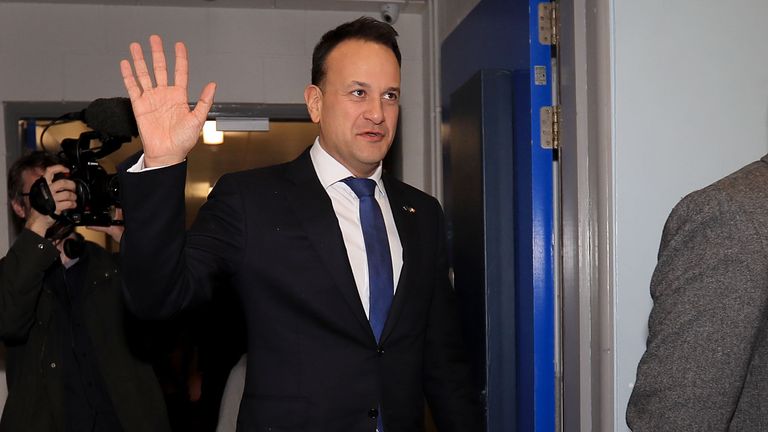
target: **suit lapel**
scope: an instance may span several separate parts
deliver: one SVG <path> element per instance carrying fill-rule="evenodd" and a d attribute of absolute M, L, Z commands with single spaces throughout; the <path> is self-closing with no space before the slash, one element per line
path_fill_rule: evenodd
<path fill-rule="evenodd" d="M 288 201 L 301 223 L 308 237 L 331 275 L 353 314 L 364 329 L 373 340 L 373 334 L 361 302 L 359 293 L 356 286 L 341 232 L 329 197 L 317 177 L 307 150 L 296 160 L 288 166 L 286 174 L 294 185 L 286 193 Z"/>
<path fill-rule="evenodd" d="M 404 195 L 400 184 L 392 179 L 385 173 L 383 177 L 387 195 L 402 247 L 403 253 L 403 263 L 394 298 L 383 330 L 381 340 L 383 344 L 396 325 L 410 289 L 410 281 L 415 270 L 411 264 L 417 257 L 418 228 L 416 212 Z"/>

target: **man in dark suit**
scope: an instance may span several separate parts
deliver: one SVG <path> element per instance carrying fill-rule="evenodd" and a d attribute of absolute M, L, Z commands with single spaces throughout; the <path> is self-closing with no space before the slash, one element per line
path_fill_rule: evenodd
<path fill-rule="evenodd" d="M 628 426 L 635 432 L 658 431 L 768 431 L 768 282 L 768 155 L 707 187 L 685 197 L 672 211 L 664 228 L 656 267 L 650 289 L 654 304 L 649 318 L 647 348 L 638 366 L 637 377 L 626 413 Z"/>
<path fill-rule="evenodd" d="M 312 81 L 303 94 L 312 120 L 319 125 L 320 135 L 312 147 L 292 163 L 222 176 L 188 233 L 184 232 L 185 157 L 195 144 L 214 97 L 215 83 L 206 85 L 194 110 L 187 108 L 187 61 L 185 45 L 176 43 L 175 84 L 169 86 L 160 37 L 150 37 L 154 85 L 140 46 L 131 43 L 132 64 L 125 60 L 120 65 L 143 140 L 144 154 L 121 178 L 127 229 L 122 245 L 129 302 L 137 313 L 153 317 L 168 316 L 188 305 L 207 298 L 218 277 L 225 275 L 240 293 L 248 328 L 247 378 L 238 421 L 240 431 L 291 431 L 396 432 L 421 431 L 424 427 L 424 399 L 428 402 L 440 432 L 472 432 L 482 430 L 481 417 L 461 341 L 454 293 L 449 284 L 441 207 L 435 199 L 383 173 L 381 163 L 393 140 L 399 112 L 400 82 L 400 55 L 393 28 L 370 18 L 362 18 L 325 33 L 313 52 Z"/>
<path fill-rule="evenodd" d="M 25 224 L 5 257 L 0 262 L 0 336 L 6 347 L 8 398 L 0 423 L 0 431 L 55 432 L 166 432 L 170 430 L 162 395 L 150 364 L 137 355 L 144 335 L 137 332 L 136 323 L 125 310 L 117 258 L 95 244 L 83 241 L 72 225 L 59 223 L 31 207 L 28 195 L 34 182 L 42 176 L 48 180 L 58 213 L 76 206 L 73 181 L 65 179 L 53 180 L 55 174 L 67 171 L 52 155 L 38 150 L 24 156 L 13 165 L 8 174 L 8 195 L 14 215 Z M 100 229 L 119 241 L 123 228 L 114 226 Z"/>

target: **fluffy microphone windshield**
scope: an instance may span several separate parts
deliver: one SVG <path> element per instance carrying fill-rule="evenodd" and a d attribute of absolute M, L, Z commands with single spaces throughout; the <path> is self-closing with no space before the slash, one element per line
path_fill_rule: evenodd
<path fill-rule="evenodd" d="M 96 99 L 87 106 L 83 112 L 84 121 L 89 127 L 105 136 L 116 138 L 123 138 L 130 139 L 131 136 L 138 136 L 138 130 L 132 108 L 130 99 L 123 97 L 116 97 L 114 98 L 104 98 Z"/>

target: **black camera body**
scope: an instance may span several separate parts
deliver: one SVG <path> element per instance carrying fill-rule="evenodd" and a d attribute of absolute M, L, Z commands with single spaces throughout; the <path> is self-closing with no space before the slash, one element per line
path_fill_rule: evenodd
<path fill-rule="evenodd" d="M 122 220 L 113 219 L 114 209 L 120 206 L 119 195 L 119 182 L 116 174 L 110 174 L 99 164 L 98 160 L 118 150 L 123 143 L 128 142 L 138 133 L 130 102 L 127 98 L 113 98 L 109 99 L 97 99 L 81 112 L 70 114 L 71 119 L 81 119 L 94 130 L 81 133 L 77 139 L 69 138 L 63 140 L 58 156 L 62 164 L 68 168 L 69 172 L 55 175 L 53 181 L 66 177 L 76 184 L 76 208 L 64 211 L 60 215 L 55 215 L 55 201 L 46 180 L 42 177 L 35 182 L 30 191 L 30 202 L 33 208 L 42 214 L 51 216 L 64 224 L 90 226 L 99 226 L 122 225 Z M 101 146 L 92 148 L 90 143 L 94 140 L 100 141 Z"/>
<path fill-rule="evenodd" d="M 90 149 L 91 140 L 99 138 L 98 133 L 91 131 L 81 133 L 78 139 L 66 139 L 62 141 L 59 157 L 63 165 L 69 168 L 69 173 L 62 173 L 54 176 L 54 181 L 65 176 L 76 184 L 77 208 L 62 212 L 62 217 L 74 225 L 105 226 L 113 225 L 120 221 L 113 220 L 114 208 L 119 206 L 119 184 L 117 175 L 108 173 L 96 160 L 118 149 L 122 142 L 115 142 L 107 139 L 102 142 L 102 146 L 97 150 Z"/>
<path fill-rule="evenodd" d="M 41 176 L 30 188 L 30 204 L 41 214 L 50 215 L 62 223 L 73 225 L 98 226 L 121 225 L 122 221 L 113 219 L 114 208 L 119 206 L 119 182 L 116 174 L 109 174 L 96 160 L 117 149 L 123 143 L 109 140 L 102 141 L 102 146 L 95 150 L 90 148 L 91 140 L 98 138 L 98 134 L 92 131 L 82 132 L 78 139 L 64 139 L 61 145 L 62 149 L 58 155 L 61 164 L 69 169 L 69 173 L 58 173 L 53 177 L 53 181 L 65 178 L 75 182 L 76 208 L 64 211 L 58 215 L 54 214 L 56 205 L 46 179 Z"/>

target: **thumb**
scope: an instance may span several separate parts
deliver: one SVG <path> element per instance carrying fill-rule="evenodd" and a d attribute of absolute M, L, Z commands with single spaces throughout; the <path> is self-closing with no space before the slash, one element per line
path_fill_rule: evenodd
<path fill-rule="evenodd" d="M 209 112 L 213 104 L 216 87 L 216 82 L 209 82 L 203 89 L 193 111 L 194 115 L 201 124 L 206 120 Z"/>

